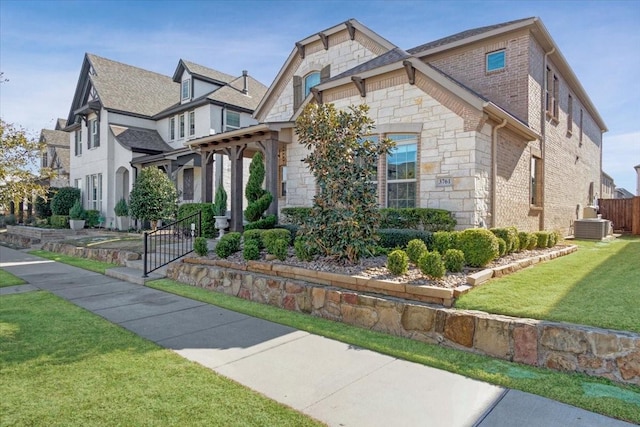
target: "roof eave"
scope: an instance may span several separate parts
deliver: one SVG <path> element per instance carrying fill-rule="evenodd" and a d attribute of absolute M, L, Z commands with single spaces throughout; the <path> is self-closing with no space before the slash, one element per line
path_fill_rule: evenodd
<path fill-rule="evenodd" d="M 482 109 L 492 118 L 500 120 L 506 119 L 510 129 L 514 131 L 518 134 L 528 139 L 529 141 L 540 140 L 541 136 L 527 125 L 514 116 L 492 102 L 485 102 Z"/>

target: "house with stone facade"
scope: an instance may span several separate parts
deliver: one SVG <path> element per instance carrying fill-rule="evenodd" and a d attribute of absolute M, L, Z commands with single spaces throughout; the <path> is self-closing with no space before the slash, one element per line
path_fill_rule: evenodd
<path fill-rule="evenodd" d="M 113 222 L 115 205 L 121 197 L 127 199 L 138 172 L 145 167 L 159 167 L 175 182 L 181 202 L 212 201 L 214 192 L 213 180 L 215 156 L 194 152 L 186 143 L 190 140 L 255 124 L 252 114 L 266 90 L 265 86 L 248 75 L 246 71 L 236 77 L 181 59 L 173 76 L 167 76 L 87 53 L 84 58 L 65 130 L 68 134 L 72 151 L 70 158 L 70 184 L 82 190 L 84 208 L 99 210 L 106 220 L 107 226 Z M 217 177 L 221 184 L 224 173 L 223 161 L 219 159 Z"/>
<path fill-rule="evenodd" d="M 61 188 L 69 186 L 70 156 L 69 137 L 68 133 L 62 130 L 66 127 L 66 119 L 57 119 L 56 124 L 54 129 L 42 129 L 39 138 L 39 142 L 45 145 L 40 157 L 40 168 L 49 168 L 54 172 L 54 176 L 45 180 L 41 180 L 42 185 Z"/>
<path fill-rule="evenodd" d="M 377 128 L 370 138 L 388 137 L 397 143 L 391 154 L 379 160 L 376 185 L 380 207 L 425 207 L 446 209 L 454 213 L 459 228 L 515 226 L 523 230 L 557 230 L 569 235 L 573 222 L 596 197 L 601 184 L 602 133 L 608 130 L 591 100 L 539 18 L 527 18 L 470 30 L 404 50 L 352 19 L 298 41 L 255 111 L 258 125 L 192 140 L 187 144 L 200 153 L 225 153 L 230 155 L 232 192 L 240 190 L 243 158 L 247 152 L 263 151 L 266 161 L 266 189 L 277 196 L 270 209 L 273 213 L 283 206 L 310 206 L 316 190 L 314 179 L 301 161 L 308 153 L 297 140 L 293 124 L 307 102 L 332 103 L 342 110 L 352 105 L 367 104 Z M 232 194 L 232 229 L 242 229 L 242 199 Z"/>

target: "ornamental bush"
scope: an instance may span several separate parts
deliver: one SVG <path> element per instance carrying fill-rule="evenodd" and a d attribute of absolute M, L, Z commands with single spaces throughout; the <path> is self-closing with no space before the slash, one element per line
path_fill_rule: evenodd
<path fill-rule="evenodd" d="M 288 251 L 289 243 L 288 238 L 279 238 L 273 242 L 271 246 L 272 254 L 275 255 L 278 260 L 282 261 L 286 260 L 288 255 Z"/>
<path fill-rule="evenodd" d="M 55 187 L 48 187 L 46 199 L 40 196 L 37 196 L 35 206 L 35 211 L 38 218 L 48 218 L 52 216 L 51 204 L 53 198 L 59 189 Z"/>
<path fill-rule="evenodd" d="M 244 244 L 243 253 L 243 258 L 246 260 L 255 260 L 259 259 L 260 255 L 260 249 L 258 245 L 258 240 L 245 240 Z"/>
<path fill-rule="evenodd" d="M 261 152 L 256 152 L 253 157 L 249 169 L 249 175 L 245 191 L 245 196 L 247 200 L 247 206 L 244 213 L 246 220 L 252 223 L 261 220 L 263 216 L 273 201 L 273 195 L 267 191 L 262 187 L 265 176 L 264 158 Z M 265 227 L 254 227 L 257 228 L 267 228 Z"/>
<path fill-rule="evenodd" d="M 201 211 L 201 236 L 207 238 L 213 238 L 217 236 L 217 232 L 215 228 L 214 208 L 212 203 L 184 203 L 179 206 L 178 211 L 178 218 L 183 218 L 188 217 Z M 182 225 L 190 226 L 190 224 L 184 224 Z"/>
<path fill-rule="evenodd" d="M 86 212 L 83 207 L 82 202 L 78 199 L 77 199 L 69 211 L 69 218 L 73 220 L 84 220 L 86 217 Z"/>
<path fill-rule="evenodd" d="M 393 251 L 388 255 L 387 260 L 386 267 L 392 274 L 397 276 L 404 275 L 408 269 L 409 257 L 406 252 L 400 249 L 398 249 Z"/>
<path fill-rule="evenodd" d="M 508 227 L 504 228 L 493 228 L 489 230 L 498 237 L 504 240 L 506 247 L 506 254 L 509 254 L 519 250 L 519 242 L 517 229 L 513 227 Z"/>
<path fill-rule="evenodd" d="M 453 248 L 453 236 L 454 236 L 453 232 L 445 231 L 438 231 L 433 234 L 433 244 L 432 246 L 433 250 L 436 250 L 442 254 L 446 252 L 449 249 Z"/>
<path fill-rule="evenodd" d="M 444 276 L 446 272 L 445 265 L 439 252 L 435 251 L 426 253 L 420 258 L 418 262 L 418 266 L 421 272 L 426 275 L 433 278 L 440 278 Z"/>
<path fill-rule="evenodd" d="M 529 240 L 528 233 L 526 232 L 519 232 L 518 234 L 519 248 L 520 251 L 525 250 L 528 248 Z"/>
<path fill-rule="evenodd" d="M 172 181 L 161 169 L 154 167 L 142 168 L 134 184 L 130 196 L 129 209 L 130 215 L 134 218 L 154 222 L 166 218 L 174 218 L 177 212 L 177 191 Z"/>
<path fill-rule="evenodd" d="M 496 236 L 490 231 L 485 229 L 475 228 L 473 229 L 467 229 L 459 233 L 457 246 L 464 254 L 466 262 L 470 267 L 483 267 L 499 256 L 499 244 Z"/>
<path fill-rule="evenodd" d="M 221 258 L 228 258 L 232 254 L 237 252 L 240 250 L 240 246 L 242 235 L 238 232 L 231 232 L 224 235 L 216 245 L 215 249 L 215 253 Z"/>
<path fill-rule="evenodd" d="M 310 207 L 286 207 L 281 209 L 282 223 L 287 224 L 293 224 L 299 226 L 303 225 L 307 220 L 311 214 L 312 208 Z"/>
<path fill-rule="evenodd" d="M 68 215 L 52 215 L 50 221 L 51 227 L 57 229 L 61 229 L 68 228 L 69 226 L 69 219 Z M 14 220 L 15 222 L 15 218 L 14 216 Z"/>
<path fill-rule="evenodd" d="M 378 243 L 380 247 L 393 249 L 406 247 L 411 240 L 418 239 L 422 240 L 428 248 L 432 247 L 432 233 L 425 231 L 401 229 L 380 229 L 377 231 Z"/>
<path fill-rule="evenodd" d="M 461 250 L 453 249 L 448 249 L 445 253 L 443 258 L 446 269 L 451 272 L 461 272 L 463 269 L 465 261 L 464 254 Z"/>
<path fill-rule="evenodd" d="M 208 253 L 208 248 L 207 241 L 205 237 L 197 237 L 194 242 L 194 250 L 198 256 L 206 256 Z"/>
<path fill-rule="evenodd" d="M 503 238 L 498 237 L 497 239 L 498 243 L 498 257 L 503 257 L 507 252 L 507 245 Z"/>
<path fill-rule="evenodd" d="M 381 219 L 380 224 L 380 228 L 390 228 L 407 229 L 422 230 L 434 232 L 439 231 L 450 231 L 454 229 L 456 221 L 450 212 L 442 209 L 424 208 L 384 208 L 380 210 Z"/>
<path fill-rule="evenodd" d="M 257 245 L 259 249 L 260 249 L 264 248 L 264 244 L 262 238 L 262 236 L 263 230 L 255 229 L 251 230 L 245 230 L 243 234 L 243 237 L 245 245 L 249 242 L 254 241 Z"/>
<path fill-rule="evenodd" d="M 537 239 L 536 247 L 542 249 L 548 247 L 549 239 L 549 233 L 545 231 L 539 231 L 534 233 Z"/>
<path fill-rule="evenodd" d="M 312 261 L 316 254 L 315 248 L 308 244 L 307 240 L 302 236 L 297 236 L 294 242 L 294 248 L 295 256 L 302 261 L 306 261 L 307 262 Z"/>
<path fill-rule="evenodd" d="M 535 233 L 530 232 L 528 233 L 527 234 L 527 244 L 526 249 L 531 250 L 535 249 L 537 245 L 537 237 Z"/>
<path fill-rule="evenodd" d="M 81 199 L 81 194 L 80 189 L 72 187 L 64 187 L 59 189 L 53 198 L 51 202 L 51 211 L 53 215 L 69 215 L 69 211 L 73 206 L 76 201 Z"/>
<path fill-rule="evenodd" d="M 428 251 L 426 244 L 422 240 L 418 239 L 413 239 L 408 243 L 407 247 L 406 252 L 411 262 L 417 265 L 418 261 L 422 255 Z"/>
<path fill-rule="evenodd" d="M 271 230 L 263 230 L 261 236 L 264 246 L 269 254 L 276 255 L 276 251 L 277 249 L 276 244 L 277 240 L 285 240 L 288 245 L 290 238 L 290 232 L 286 229 L 271 229 Z"/>
<path fill-rule="evenodd" d="M 258 220 L 257 221 L 246 224 L 244 228 L 245 230 L 256 229 L 271 229 L 276 225 L 277 221 L 277 215 L 273 214 Z"/>

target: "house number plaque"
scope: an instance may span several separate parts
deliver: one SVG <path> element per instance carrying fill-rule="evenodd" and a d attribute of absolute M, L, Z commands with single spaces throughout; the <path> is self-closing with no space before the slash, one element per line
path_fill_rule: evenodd
<path fill-rule="evenodd" d="M 436 179 L 436 186 L 439 187 L 443 187 L 452 186 L 452 184 L 453 182 L 451 177 L 441 177 Z"/>

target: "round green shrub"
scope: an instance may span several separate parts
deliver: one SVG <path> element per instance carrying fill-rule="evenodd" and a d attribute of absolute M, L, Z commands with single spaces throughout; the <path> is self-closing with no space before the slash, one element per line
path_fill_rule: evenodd
<path fill-rule="evenodd" d="M 490 231 L 485 229 L 476 228 L 464 230 L 460 233 L 458 239 L 458 249 L 463 251 L 467 264 L 472 267 L 483 267 L 498 257 L 499 251 L 499 244 L 496 236 Z"/>
<path fill-rule="evenodd" d="M 258 229 L 253 229 L 249 230 L 245 230 L 243 234 L 243 238 L 246 245 L 249 241 L 253 241 L 257 244 L 259 249 L 265 248 L 264 247 L 264 243 L 262 238 L 262 234 L 264 230 Z"/>
<path fill-rule="evenodd" d="M 205 237 L 197 237 L 194 242 L 194 250 L 198 256 L 205 256 L 208 254 L 208 250 L 207 241 Z"/>
<path fill-rule="evenodd" d="M 51 201 L 51 211 L 53 215 L 69 215 L 69 211 L 77 200 L 81 199 L 81 194 L 80 189 L 72 187 L 64 187 L 59 189 Z"/>
<path fill-rule="evenodd" d="M 295 256 L 302 261 L 312 261 L 316 253 L 313 246 L 308 243 L 306 239 L 302 236 L 297 236 L 294 242 L 294 248 Z"/>
<path fill-rule="evenodd" d="M 493 228 L 489 230 L 499 238 L 503 239 L 506 245 L 506 254 L 513 253 L 519 249 L 519 245 L 518 232 L 515 227 L 508 227 L 504 228 Z"/>
<path fill-rule="evenodd" d="M 288 251 L 289 243 L 288 239 L 278 238 L 272 245 L 272 249 L 273 253 L 279 261 L 284 261 L 288 255 Z M 284 230 L 287 231 L 289 230 Z"/>
<path fill-rule="evenodd" d="M 73 220 L 81 220 L 85 219 L 86 215 L 86 211 L 84 209 L 80 200 L 81 199 L 77 199 L 69 211 L 69 218 Z"/>
<path fill-rule="evenodd" d="M 220 239 L 215 248 L 215 252 L 219 257 L 224 258 L 228 258 L 232 254 L 240 250 L 240 244 L 242 235 L 238 232 L 231 232 L 226 234 Z"/>
<path fill-rule="evenodd" d="M 446 272 L 445 265 L 439 252 L 435 251 L 426 253 L 419 259 L 418 266 L 422 273 L 433 278 L 440 278 L 444 276 Z"/>
<path fill-rule="evenodd" d="M 537 240 L 536 247 L 542 249 L 547 247 L 549 239 L 549 233 L 548 233 L 544 231 L 539 231 L 534 233 L 536 236 Z"/>
<path fill-rule="evenodd" d="M 291 234 L 289 230 L 281 228 L 275 229 L 263 230 L 261 236 L 263 244 L 267 251 L 267 253 L 275 255 L 276 250 L 275 245 L 276 241 L 281 239 L 286 241 L 287 245 L 290 240 Z"/>
<path fill-rule="evenodd" d="M 465 262 L 464 254 L 461 250 L 453 249 L 448 249 L 444 255 L 444 264 L 447 270 L 451 272 L 461 272 L 464 266 Z"/>
<path fill-rule="evenodd" d="M 499 250 L 499 257 L 506 255 L 507 249 L 507 245 L 505 241 L 501 238 L 499 237 L 497 238 Z"/>
<path fill-rule="evenodd" d="M 426 244 L 422 240 L 418 239 L 414 239 L 409 242 L 407 246 L 406 253 L 408 255 L 409 259 L 412 263 L 417 264 L 419 259 L 426 252 L 428 252 Z"/>
<path fill-rule="evenodd" d="M 409 257 L 406 252 L 400 249 L 398 249 L 393 251 L 388 255 L 386 264 L 387 268 L 392 274 L 397 276 L 402 275 L 406 273 L 408 269 Z"/>
<path fill-rule="evenodd" d="M 243 251 L 243 258 L 246 260 L 255 260 L 259 259 L 260 255 L 260 249 L 257 240 L 245 240 Z"/>
<path fill-rule="evenodd" d="M 438 231 L 433 234 L 433 249 L 441 253 L 445 253 L 448 249 L 452 248 L 452 241 L 453 233 L 445 231 Z"/>
<path fill-rule="evenodd" d="M 526 232 L 519 232 L 518 234 L 519 248 L 519 252 L 528 248 L 529 240 L 528 233 Z"/>
<path fill-rule="evenodd" d="M 528 237 L 526 249 L 531 250 L 535 249 L 537 244 L 537 237 L 535 233 L 530 233 L 527 233 L 527 239 Z"/>

